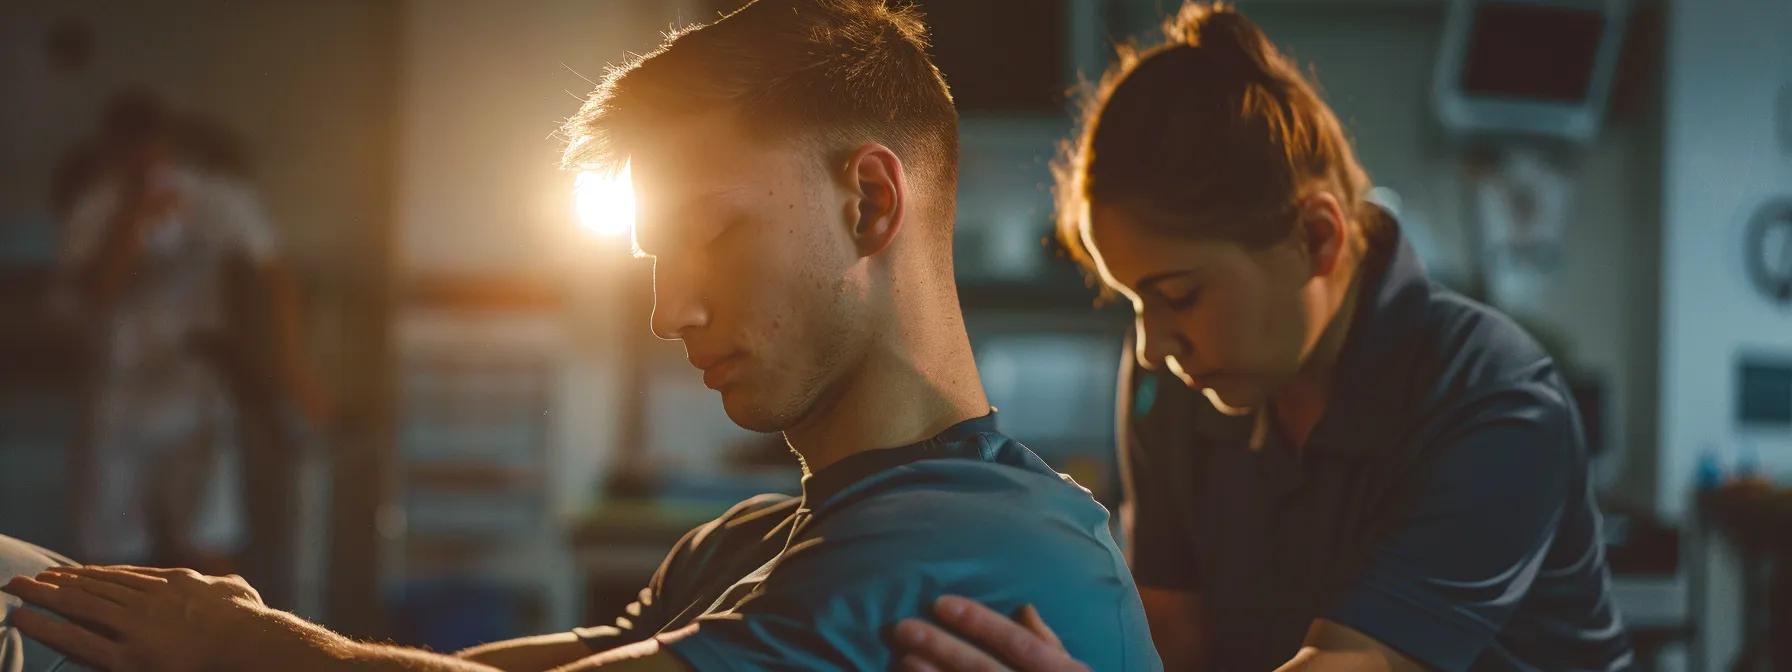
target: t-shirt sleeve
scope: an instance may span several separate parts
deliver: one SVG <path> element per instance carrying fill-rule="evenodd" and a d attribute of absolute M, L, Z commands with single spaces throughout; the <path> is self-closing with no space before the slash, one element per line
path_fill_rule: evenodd
<path fill-rule="evenodd" d="M 716 553 L 716 536 L 722 528 L 741 515 L 757 512 L 787 498 L 783 496 L 763 495 L 739 503 L 718 518 L 689 531 L 674 545 L 645 586 L 614 620 L 607 624 L 573 629 L 573 633 L 595 653 L 644 640 L 656 634 L 678 616 L 692 598 L 698 584 L 705 578 L 705 558 Z"/>
<path fill-rule="evenodd" d="M 1149 443 L 1145 440 L 1147 418 L 1159 410 L 1162 378 L 1140 369 L 1131 355 L 1130 340 L 1128 352 L 1123 355 L 1117 389 L 1116 432 L 1123 497 L 1120 509 L 1122 528 L 1132 573 L 1140 587 L 1194 591 L 1196 578 L 1189 527 L 1180 523 L 1192 501 L 1192 494 L 1172 480 L 1179 471 L 1162 464 L 1160 455 L 1153 454 L 1152 449 L 1189 449 L 1184 445 L 1166 446 L 1170 437 L 1156 437 Z"/>
<path fill-rule="evenodd" d="M 1414 462 L 1416 477 L 1399 505 L 1401 512 L 1389 529 L 1373 541 L 1359 575 L 1342 590 L 1326 617 L 1355 629 L 1436 670 L 1465 670 L 1475 661 L 1524 600 L 1550 548 L 1550 544 L 1579 483 L 1584 483 L 1584 448 L 1565 398 L 1550 388 L 1536 385 L 1492 392 L 1458 410 Z"/>
<path fill-rule="evenodd" d="M 1109 639 L 1103 646 L 1119 648 L 1114 624 L 1120 615 L 1124 568 L 1118 555 L 1065 531 L 1055 535 L 1037 512 L 1026 513 L 1021 506 L 971 507 L 972 499 L 949 499 L 933 505 L 892 507 L 880 515 L 860 503 L 851 520 L 840 520 L 791 547 L 747 599 L 729 611 L 697 619 L 697 629 L 661 639 L 669 650 L 698 672 L 801 669 L 882 670 L 894 663 L 887 630 L 902 618 L 924 616 L 927 606 L 944 593 L 963 595 L 1005 612 L 1030 602 L 1065 635 L 1066 646 L 1075 652 L 1092 637 Z M 1053 578 L 1069 577 L 1106 578 L 1112 589 L 1100 590 Z M 1121 669 L 1105 660 L 1089 663 L 1099 669 Z M 1094 652 L 1094 647 L 1082 646 L 1080 652 Z M 961 524 L 974 517 L 977 524 Z"/>
<path fill-rule="evenodd" d="M 658 632 L 673 616 L 669 611 L 666 584 L 672 567 L 681 563 L 690 546 L 692 537 L 699 532 L 693 529 L 683 537 L 663 561 L 648 583 L 612 622 L 602 625 L 574 628 L 573 633 L 589 648 L 596 653 L 644 640 Z"/>

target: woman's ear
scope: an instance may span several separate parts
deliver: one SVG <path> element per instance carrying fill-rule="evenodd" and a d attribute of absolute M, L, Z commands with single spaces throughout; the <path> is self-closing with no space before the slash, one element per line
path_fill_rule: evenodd
<path fill-rule="evenodd" d="M 1312 277 L 1329 276 L 1339 268 L 1348 247 L 1349 228 L 1338 199 L 1329 192 L 1320 191 L 1301 199 L 1298 208 L 1296 228 L 1304 256 L 1309 260 Z"/>
<path fill-rule="evenodd" d="M 850 236 L 860 257 L 866 257 L 879 253 L 890 245 L 903 227 L 905 209 L 906 187 L 904 170 L 900 160 L 890 149 L 880 144 L 869 143 L 854 151 L 847 162 L 846 176 L 852 195 L 847 215 L 851 221 Z"/>

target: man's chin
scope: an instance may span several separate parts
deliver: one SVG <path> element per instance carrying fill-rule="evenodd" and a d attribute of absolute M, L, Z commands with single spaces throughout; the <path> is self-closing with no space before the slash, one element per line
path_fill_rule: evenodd
<path fill-rule="evenodd" d="M 763 433 L 779 432 L 788 428 L 793 422 L 783 414 L 774 412 L 738 388 L 724 388 L 721 393 L 724 411 L 732 422 L 746 430 Z"/>

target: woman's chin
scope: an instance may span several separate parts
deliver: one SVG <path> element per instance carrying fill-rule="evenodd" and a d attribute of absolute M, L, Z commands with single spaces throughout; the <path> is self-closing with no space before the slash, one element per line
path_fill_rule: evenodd
<path fill-rule="evenodd" d="M 1223 414 L 1231 416 L 1240 416 L 1249 414 L 1259 404 L 1259 400 L 1252 398 L 1247 399 L 1236 393 L 1232 393 L 1213 387 L 1206 387 L 1201 389 L 1202 394 L 1207 398 L 1214 408 Z"/>

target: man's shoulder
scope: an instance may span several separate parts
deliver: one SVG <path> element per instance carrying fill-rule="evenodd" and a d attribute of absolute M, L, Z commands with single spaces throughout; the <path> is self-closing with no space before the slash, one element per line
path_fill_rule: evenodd
<path fill-rule="evenodd" d="M 1087 490 L 1056 470 L 1022 443 L 1003 434 L 988 431 L 968 440 L 976 442 L 980 458 L 960 457 L 918 460 L 871 475 L 853 487 L 843 500 L 846 509 L 879 513 L 888 508 L 919 511 L 974 505 L 966 511 L 989 511 L 999 513 L 1026 513 L 1043 507 L 1100 510 Z"/>
<path fill-rule="evenodd" d="M 800 498 L 780 493 L 764 493 L 739 502 L 714 519 L 690 531 L 681 546 L 699 547 L 727 542 L 731 538 L 760 538 L 778 526 L 802 505 Z"/>
<path fill-rule="evenodd" d="M 989 460 L 945 459 L 917 461 L 872 477 L 853 495 L 827 510 L 816 521 L 819 533 L 841 539 L 858 539 L 873 542 L 861 546 L 869 548 L 889 547 L 911 557 L 937 553 L 946 558 L 969 552 L 981 557 L 1019 557 L 1044 555 L 1049 558 L 1091 554 L 1105 557 L 1113 542 L 1107 532 L 1108 512 L 1083 488 L 1054 472 L 1029 451 Z M 1017 442 L 1007 440 L 1012 446 L 999 446 L 998 450 L 1026 449 Z"/>
<path fill-rule="evenodd" d="M 686 532 L 669 553 L 662 571 L 671 576 L 686 577 L 699 576 L 712 569 L 715 562 L 726 562 L 743 550 L 765 542 L 769 535 L 801 506 L 801 500 L 786 494 L 766 493 L 749 498 L 732 506 L 719 516 Z"/>

